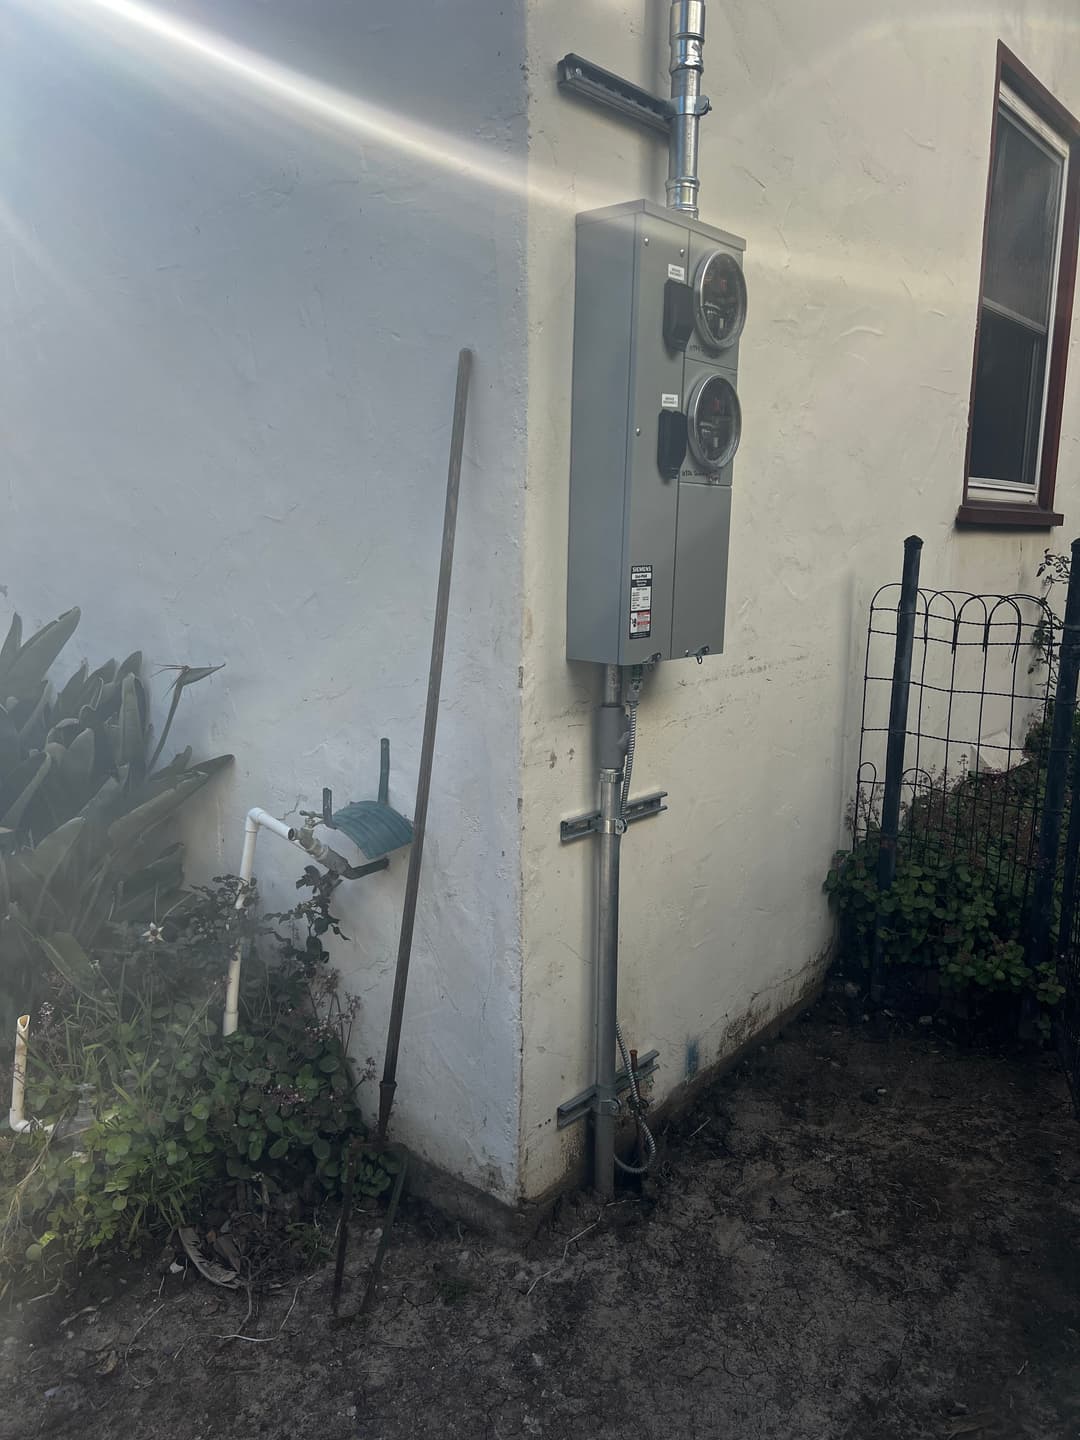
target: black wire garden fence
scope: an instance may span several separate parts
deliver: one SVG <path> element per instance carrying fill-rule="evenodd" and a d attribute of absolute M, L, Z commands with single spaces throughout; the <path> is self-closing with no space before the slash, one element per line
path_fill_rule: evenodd
<path fill-rule="evenodd" d="M 894 838 L 910 858 L 962 857 L 989 871 L 995 884 L 1015 894 L 1021 905 L 1029 901 L 1037 859 L 1037 843 L 1060 624 L 1045 599 L 1034 595 L 998 595 L 917 589 L 913 619 L 902 769 L 888 776 L 887 751 L 896 727 L 890 720 L 902 585 L 884 585 L 873 598 L 868 626 L 854 828 L 856 843 L 881 834 L 882 817 L 898 788 L 902 821 Z"/>
<path fill-rule="evenodd" d="M 871 998 L 881 1003 L 903 992 L 947 996 L 953 1007 L 1016 1014 L 1018 997 L 1022 1029 L 1046 1028 L 1063 989 L 1057 961 L 1064 961 L 1063 896 L 1070 893 L 1060 851 L 1064 825 L 1071 826 L 1063 854 L 1076 866 L 1080 837 L 1070 824 L 1070 762 L 1073 746 L 1080 611 L 1080 562 L 1073 566 L 1065 617 L 1061 622 L 1045 597 L 1032 594 L 985 594 L 919 588 L 921 540 L 906 541 L 903 580 L 880 588 L 871 604 L 867 633 L 852 851 L 830 873 L 830 886 L 841 905 L 843 950 L 869 969 Z M 1080 1004 L 1075 1047 L 1080 1057 Z"/>

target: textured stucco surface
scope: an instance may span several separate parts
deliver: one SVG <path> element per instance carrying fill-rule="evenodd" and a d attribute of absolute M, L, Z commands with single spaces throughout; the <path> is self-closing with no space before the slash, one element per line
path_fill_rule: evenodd
<path fill-rule="evenodd" d="M 284 815 L 317 806 L 324 783 L 342 800 L 375 794 L 380 734 L 393 739 L 392 801 L 411 814 L 421 730 L 457 348 L 469 343 L 476 354 L 438 751 L 395 1125 L 400 1136 L 437 1163 L 501 1196 L 516 1190 L 519 1064 L 518 690 L 524 354 L 524 16 L 516 4 L 357 5 L 335 0 L 161 4 L 12 2 L 0 14 L 0 391 L 4 396 L 0 621 L 15 607 L 33 624 L 79 602 L 86 616 L 70 656 L 122 654 L 142 644 L 149 664 L 227 660 L 227 670 L 186 700 L 175 735 L 204 751 L 234 750 L 238 765 L 197 817 L 207 872 L 238 865 L 243 813 L 254 803 Z M 349 943 L 335 957 L 365 1005 L 358 1049 L 380 1060 L 406 863 L 338 893 Z M 257 871 L 271 899 L 288 899 L 299 861 L 271 839 L 261 843 Z M 152 682 L 160 706 L 169 676 Z"/>
<path fill-rule="evenodd" d="M 0 620 L 16 605 L 34 623 L 78 602 L 87 614 L 72 656 L 147 650 L 149 663 L 228 661 L 184 708 L 176 739 L 239 758 L 197 819 L 209 871 L 236 866 L 242 812 L 255 802 L 282 814 L 317 805 L 323 783 L 342 799 L 374 793 L 380 733 L 393 738 L 392 800 L 411 810 L 420 734 L 456 349 L 477 349 L 438 757 L 398 1102 L 397 1132 L 435 1163 L 504 1199 L 538 1194 L 567 1176 L 582 1134 L 556 1135 L 555 1106 L 591 1079 L 593 871 L 589 844 L 559 849 L 558 820 L 594 804 L 591 727 L 597 672 L 565 663 L 563 648 L 575 211 L 642 196 L 663 200 L 664 146 L 555 91 L 553 62 L 572 49 L 656 89 L 665 88 L 667 0 L 535 0 L 530 4 L 436 3 L 417 8 L 251 0 L 148 6 L 125 0 L 13 0 L 0 15 L 0 381 L 5 401 Z M 668 789 L 670 812 L 633 830 L 624 848 L 621 1017 L 632 1044 L 661 1049 L 658 1098 L 725 1055 L 799 995 L 831 936 L 820 884 L 851 794 L 864 609 L 876 585 L 897 575 L 903 535 L 922 533 L 926 581 L 980 589 L 1030 588 L 1045 536 L 957 532 L 996 45 L 1002 37 L 1074 111 L 1080 110 L 1080 28 L 1070 0 L 894 11 L 885 1 L 735 3 L 709 7 L 705 87 L 716 107 L 702 129 L 702 218 L 746 236 L 751 313 L 739 360 L 745 435 L 736 466 L 726 655 L 662 668 L 642 702 L 635 790 Z M 405 865 L 341 894 L 348 943 L 335 956 L 366 1008 L 359 1049 L 380 1058 Z M 1058 501 L 1074 534 L 1080 418 L 1076 343 L 1063 427 Z M 266 843 L 257 870 L 273 899 L 286 898 L 296 862 Z"/>
<path fill-rule="evenodd" d="M 668 789 L 670 812 L 632 830 L 623 848 L 621 1016 L 631 1044 L 661 1050 L 658 1099 L 718 1059 L 795 999 L 831 938 L 821 884 L 852 789 L 865 606 L 878 583 L 898 577 L 903 536 L 921 533 L 927 583 L 997 590 L 1030 589 L 1045 536 L 954 531 L 962 474 L 997 41 L 1001 37 L 1075 113 L 1080 107 L 1080 21 L 1069 1 L 904 8 L 881 1 L 735 3 L 709 6 L 705 88 L 715 107 L 702 128 L 702 218 L 746 236 L 750 314 L 739 361 L 744 430 L 735 476 L 726 655 L 662 667 L 641 704 L 635 790 Z M 665 86 L 667 5 L 621 0 L 587 7 L 551 0 L 530 7 L 529 413 L 522 736 L 524 957 L 523 1190 L 537 1195 L 565 1175 L 583 1136 L 555 1131 L 555 1106 L 591 1080 L 593 861 L 587 843 L 559 850 L 558 819 L 594 804 L 590 716 L 599 680 L 594 668 L 565 664 L 563 642 L 573 288 L 573 212 L 614 198 L 663 198 L 664 147 L 557 95 L 551 63 L 571 49 L 651 87 Z M 1070 539 L 1079 522 L 1080 392 L 1075 340 L 1060 459 L 1058 498 Z"/>

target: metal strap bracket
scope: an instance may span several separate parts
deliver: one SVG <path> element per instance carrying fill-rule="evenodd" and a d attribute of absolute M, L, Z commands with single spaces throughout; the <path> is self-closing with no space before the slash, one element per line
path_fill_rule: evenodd
<path fill-rule="evenodd" d="M 557 63 L 557 82 L 560 89 L 606 107 L 626 118 L 667 137 L 670 129 L 670 122 L 676 114 L 706 115 L 711 107 L 707 96 L 663 98 L 573 53 L 569 53 Z"/>
<path fill-rule="evenodd" d="M 601 832 L 603 828 L 600 811 L 596 810 L 587 814 L 560 821 L 560 839 L 562 843 L 569 843 Z M 657 815 L 669 809 L 663 802 L 669 792 L 658 791 L 630 801 L 627 805 L 623 819 L 626 825 Z"/>
<path fill-rule="evenodd" d="M 672 110 L 671 102 L 571 52 L 557 63 L 557 79 L 559 88 L 605 106 L 621 115 L 667 137 Z"/>
<path fill-rule="evenodd" d="M 557 1128 L 562 1129 L 582 1119 L 596 1108 L 595 1086 L 590 1086 L 568 1101 L 559 1106 L 557 1110 Z M 639 1058 L 635 1073 L 639 1080 L 649 1075 L 657 1068 L 659 1053 L 655 1048 Z M 621 1068 L 616 1075 L 615 1084 L 617 1093 L 628 1091 L 630 1084 L 628 1072 Z"/>

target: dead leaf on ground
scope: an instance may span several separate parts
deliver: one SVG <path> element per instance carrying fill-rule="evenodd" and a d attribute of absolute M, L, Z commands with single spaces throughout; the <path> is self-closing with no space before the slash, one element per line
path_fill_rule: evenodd
<path fill-rule="evenodd" d="M 957 1440 L 963 1436 L 974 1435 L 986 1429 L 993 1417 L 987 1413 L 982 1415 L 968 1416 L 956 1420 L 948 1427 L 944 1433 L 946 1440 Z"/>
<path fill-rule="evenodd" d="M 202 1251 L 198 1237 L 194 1229 L 186 1226 L 178 1228 L 177 1233 L 186 1254 L 199 1273 L 212 1284 L 225 1288 L 238 1288 L 239 1279 L 235 1271 L 207 1258 Z"/>
<path fill-rule="evenodd" d="M 115 1348 L 109 1350 L 94 1369 L 94 1374 L 100 1377 L 107 1377 L 113 1374 L 118 1368 L 120 1359 L 119 1352 Z"/>
<path fill-rule="evenodd" d="M 213 1236 L 213 1245 L 220 1255 L 238 1272 L 242 1269 L 243 1265 L 242 1255 L 238 1247 L 228 1234 L 218 1233 Z"/>

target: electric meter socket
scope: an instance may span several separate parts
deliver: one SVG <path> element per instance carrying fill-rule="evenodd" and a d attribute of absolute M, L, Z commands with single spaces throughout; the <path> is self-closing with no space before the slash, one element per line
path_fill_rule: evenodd
<path fill-rule="evenodd" d="M 693 282 L 695 325 L 699 338 L 707 349 L 717 351 L 729 349 L 739 339 L 745 324 L 747 309 L 747 293 L 742 268 L 728 250 L 714 249 L 699 262 Z"/>
<path fill-rule="evenodd" d="M 687 445 L 691 455 L 701 470 L 711 475 L 718 475 L 734 458 L 741 436 L 741 409 L 734 386 L 723 374 L 703 374 L 694 384 L 686 403 Z"/>
<path fill-rule="evenodd" d="M 734 461 L 743 429 L 738 387 L 739 339 L 746 321 L 747 293 L 742 265 L 743 240 L 676 211 L 640 200 L 577 216 L 577 231 L 567 615 L 567 658 L 622 666 L 659 658 L 699 658 L 723 650 Z"/>

